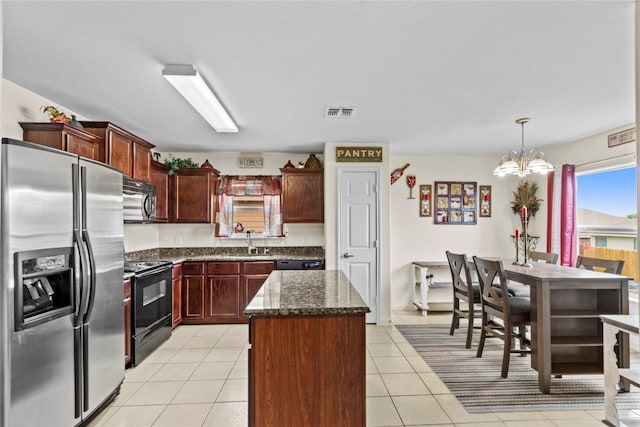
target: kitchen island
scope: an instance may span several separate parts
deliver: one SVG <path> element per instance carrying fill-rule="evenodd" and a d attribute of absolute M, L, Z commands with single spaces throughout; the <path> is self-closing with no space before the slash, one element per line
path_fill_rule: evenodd
<path fill-rule="evenodd" d="M 293 427 L 312 426 L 317 427 L 366 426 L 365 383 L 365 314 L 370 310 L 357 291 L 341 271 L 331 270 L 273 271 L 243 313 L 249 317 L 249 426 Z"/>

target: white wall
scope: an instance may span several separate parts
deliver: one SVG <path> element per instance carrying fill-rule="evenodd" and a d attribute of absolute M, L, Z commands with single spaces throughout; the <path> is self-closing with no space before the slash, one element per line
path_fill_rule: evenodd
<path fill-rule="evenodd" d="M 86 117 L 77 114 L 73 111 L 52 101 L 26 89 L 8 80 L 3 78 L 2 81 L 1 112 L 1 121 L 2 137 L 23 140 L 23 131 L 18 122 L 49 122 L 49 116 L 42 111 L 41 107 L 47 105 L 55 105 L 68 115 L 75 114 L 79 120 L 86 120 Z"/>
<path fill-rule="evenodd" d="M 392 156 L 391 169 L 410 163 L 402 179 L 391 185 L 389 198 L 391 237 L 391 309 L 413 309 L 413 272 L 411 266 L 411 261 L 446 261 L 445 251 L 488 257 L 515 258 L 515 247 L 511 236 L 520 224 L 519 217 L 512 212 L 510 205 L 512 194 L 520 180 L 513 176 L 499 178 L 492 174 L 500 156 L 399 156 Z M 418 185 L 429 184 L 434 185 L 434 181 L 470 181 L 482 185 L 492 185 L 492 217 L 477 217 L 477 225 L 434 224 L 434 217 L 419 217 Z M 542 236 L 537 247 L 544 248 L 546 244 L 543 221 L 545 205 L 542 210 L 530 223 L 529 234 Z M 409 191 L 404 178 L 408 174 L 415 174 L 418 182 L 413 192 L 416 199 L 408 199 Z"/>

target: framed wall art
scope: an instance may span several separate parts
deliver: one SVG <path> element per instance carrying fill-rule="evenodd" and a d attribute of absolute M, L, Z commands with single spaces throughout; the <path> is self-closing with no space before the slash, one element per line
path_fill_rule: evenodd
<path fill-rule="evenodd" d="M 491 186 L 485 185 L 480 185 L 479 190 L 480 206 L 479 217 L 491 217 Z"/>
<path fill-rule="evenodd" d="M 431 201 L 432 197 L 432 185 L 419 185 L 419 217 L 431 217 L 432 215 Z"/>
<path fill-rule="evenodd" d="M 435 181 L 434 209 L 435 211 L 434 224 L 442 224 L 471 225 L 477 223 L 477 207 L 478 195 L 476 182 Z"/>

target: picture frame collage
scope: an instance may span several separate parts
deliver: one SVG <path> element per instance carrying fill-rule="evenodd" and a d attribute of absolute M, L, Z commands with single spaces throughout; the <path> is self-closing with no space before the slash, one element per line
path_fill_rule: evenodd
<path fill-rule="evenodd" d="M 477 225 L 478 187 L 476 182 L 448 181 L 436 181 L 434 184 L 435 189 L 434 206 L 435 215 L 433 224 Z"/>

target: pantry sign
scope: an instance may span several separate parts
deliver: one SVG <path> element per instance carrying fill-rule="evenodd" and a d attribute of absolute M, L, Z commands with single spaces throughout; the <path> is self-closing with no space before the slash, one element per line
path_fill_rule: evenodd
<path fill-rule="evenodd" d="M 359 146 L 355 147 L 336 147 L 336 162 L 382 162 L 382 147 L 366 147 Z"/>

